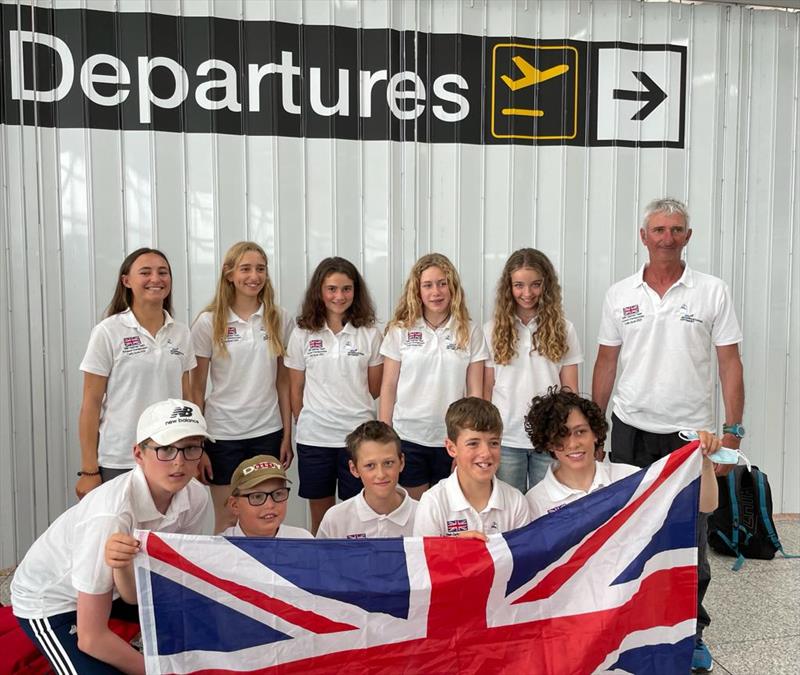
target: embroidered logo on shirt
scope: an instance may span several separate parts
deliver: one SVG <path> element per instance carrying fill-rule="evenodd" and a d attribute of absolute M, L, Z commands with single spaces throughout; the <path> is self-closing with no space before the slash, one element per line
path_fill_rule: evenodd
<path fill-rule="evenodd" d="M 345 344 L 345 352 L 347 356 L 353 356 L 357 357 L 360 356 L 364 356 L 364 352 L 360 351 L 357 346 L 353 344 L 349 339 Z"/>
<path fill-rule="evenodd" d="M 419 347 L 424 346 L 424 339 L 422 331 L 407 331 L 405 340 L 403 345 L 410 347 Z"/>
<path fill-rule="evenodd" d="M 453 520 L 448 520 L 446 523 L 447 536 L 455 536 L 460 532 L 464 532 L 468 530 L 468 525 L 466 519 L 457 519 Z"/>
<path fill-rule="evenodd" d="M 697 317 L 689 311 L 688 305 L 684 303 L 679 309 L 680 321 L 690 323 L 703 323 L 702 319 Z"/>
<path fill-rule="evenodd" d="M 242 335 L 238 333 L 238 332 L 235 326 L 228 326 L 224 340 L 226 344 L 234 343 L 238 342 L 242 340 Z"/>
<path fill-rule="evenodd" d="M 457 343 L 454 339 L 452 333 L 447 333 L 444 337 L 446 347 L 445 348 L 452 351 L 459 350 L 460 348 Z"/>
<path fill-rule="evenodd" d="M 327 353 L 327 348 L 325 347 L 322 339 L 312 339 L 308 341 L 306 351 L 306 355 L 311 357 L 321 356 Z"/>
<path fill-rule="evenodd" d="M 639 308 L 638 304 L 622 308 L 622 325 L 628 325 L 637 323 L 642 321 L 644 317 Z"/>
<path fill-rule="evenodd" d="M 346 539 L 365 539 L 367 538 L 365 533 L 355 533 L 351 534 L 347 534 Z"/>
<path fill-rule="evenodd" d="M 267 332 L 263 326 L 261 326 L 260 329 L 261 334 L 263 342 L 264 341 L 268 341 L 270 338 L 269 334 Z"/>
<path fill-rule="evenodd" d="M 548 509 L 547 513 L 551 513 L 559 510 L 568 505 L 566 504 L 561 504 L 549 509 Z"/>
<path fill-rule="evenodd" d="M 180 356 L 180 357 L 184 356 L 184 352 L 181 351 L 178 347 L 174 345 L 172 339 L 168 339 L 166 344 L 170 346 L 169 351 L 170 355 Z"/>
<path fill-rule="evenodd" d="M 143 344 L 139 336 L 135 336 L 131 337 L 123 337 L 123 355 L 134 355 L 148 352 L 147 351 L 147 346 Z"/>

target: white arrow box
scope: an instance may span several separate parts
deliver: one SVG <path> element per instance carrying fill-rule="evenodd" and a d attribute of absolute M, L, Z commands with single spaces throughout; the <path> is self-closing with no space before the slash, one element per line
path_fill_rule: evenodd
<path fill-rule="evenodd" d="M 629 48 L 617 46 L 601 46 L 596 49 L 596 89 L 595 93 L 596 123 L 594 139 L 600 145 L 608 143 L 634 144 L 683 145 L 683 134 L 685 102 L 685 48 L 671 45 L 639 45 Z M 637 91 L 646 94 L 647 88 L 634 73 L 644 73 L 667 96 L 643 119 L 634 119 L 642 108 L 648 105 L 648 100 L 631 100 L 630 95 Z M 621 97 L 620 92 L 630 92 L 629 98 Z"/>

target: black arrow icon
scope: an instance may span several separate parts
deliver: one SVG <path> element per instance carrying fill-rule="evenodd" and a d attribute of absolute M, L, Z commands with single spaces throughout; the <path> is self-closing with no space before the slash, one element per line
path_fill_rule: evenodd
<path fill-rule="evenodd" d="M 623 100 L 646 101 L 648 102 L 636 113 L 631 118 L 632 121 L 641 121 L 648 117 L 667 97 L 667 94 L 645 73 L 641 71 L 632 71 L 633 75 L 645 86 L 645 91 L 641 90 L 637 91 L 617 89 L 613 90 L 613 98 Z"/>

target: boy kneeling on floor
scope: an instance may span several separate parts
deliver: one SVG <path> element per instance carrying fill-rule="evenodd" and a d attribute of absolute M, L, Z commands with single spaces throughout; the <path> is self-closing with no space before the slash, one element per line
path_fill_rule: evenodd
<path fill-rule="evenodd" d="M 207 489 L 194 479 L 208 433 L 201 411 L 192 403 L 174 398 L 150 405 L 139 418 L 133 454 L 137 465 L 133 470 L 99 486 L 58 518 L 32 546 L 16 571 L 11 587 L 13 611 L 22 628 L 48 660 L 56 673 L 88 675 L 95 673 L 144 673 L 144 660 L 140 653 L 110 630 L 108 623 L 112 612 L 125 609 L 114 593 L 118 575 L 107 562 L 117 548 L 127 552 L 138 550 L 138 543 L 130 534 L 134 529 L 199 534 L 210 517 Z M 118 589 L 123 598 L 130 597 L 130 588 Z"/>

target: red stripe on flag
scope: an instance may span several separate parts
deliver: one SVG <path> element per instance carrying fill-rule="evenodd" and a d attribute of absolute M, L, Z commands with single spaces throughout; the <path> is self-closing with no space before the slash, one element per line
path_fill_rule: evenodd
<path fill-rule="evenodd" d="M 609 654 L 617 651 L 626 636 L 637 631 L 673 626 L 696 617 L 696 566 L 689 566 L 657 571 L 645 578 L 636 594 L 622 606 L 608 610 L 499 627 L 474 630 L 462 630 L 460 604 L 455 602 L 447 625 L 438 627 L 439 636 L 361 649 L 353 649 L 252 670 L 208 669 L 193 671 L 193 675 L 325 675 L 346 670 L 349 675 L 395 675 L 399 672 L 445 675 L 532 673 L 539 675 L 583 675 L 597 671 Z M 450 580 L 460 588 L 451 590 L 460 601 L 466 579 L 458 580 L 454 570 Z M 686 667 L 682 672 L 689 672 L 691 653 L 690 648 L 686 653 Z M 270 646 L 265 646 L 265 660 L 270 660 Z M 656 665 L 647 672 L 664 672 Z"/>
<path fill-rule="evenodd" d="M 334 621 L 313 612 L 299 609 L 281 600 L 269 596 L 262 592 L 213 575 L 193 563 L 178 553 L 155 534 L 151 532 L 147 535 L 146 550 L 150 556 L 223 590 L 240 599 L 310 632 L 321 634 L 334 633 L 344 631 L 357 630 L 356 626 Z"/>
<path fill-rule="evenodd" d="M 659 475 L 647 489 L 634 501 L 620 511 L 606 523 L 595 531 L 585 542 L 578 547 L 570 559 L 547 574 L 539 583 L 512 604 L 519 604 L 549 598 L 580 569 L 630 518 L 654 492 L 659 487 L 685 462 L 699 445 L 699 441 L 695 441 L 667 455 L 667 460 Z"/>
<path fill-rule="evenodd" d="M 486 608 L 494 576 L 494 563 L 484 541 L 454 537 L 434 538 L 425 537 L 423 544 L 431 581 L 431 595 L 428 616 L 428 637 L 454 637 L 452 626 L 458 625 L 460 631 L 486 629 Z"/>

